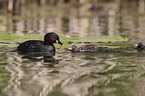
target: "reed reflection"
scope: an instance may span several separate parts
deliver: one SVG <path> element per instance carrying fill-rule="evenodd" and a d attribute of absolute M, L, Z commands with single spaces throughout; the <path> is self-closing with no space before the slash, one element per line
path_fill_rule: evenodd
<path fill-rule="evenodd" d="M 130 38 L 139 39 L 143 39 L 143 37 L 142 33 L 143 29 L 141 26 L 145 24 L 141 23 L 144 21 L 144 16 L 142 15 L 145 11 L 144 8 L 145 3 L 144 0 L 116 0 L 104 1 L 106 0 L 100 1 L 102 0 L 90 1 L 84 0 L 74 1 L 68 0 L 67 2 L 64 0 L 64 2 L 60 0 L 59 0 L 54 3 L 48 1 L 44 3 L 40 2 L 36 2 L 33 4 L 38 6 L 27 6 L 24 4 L 33 2 L 35 1 L 29 2 L 29 1 L 25 2 L 22 2 L 23 0 L 19 2 L 18 1 L 16 5 L 20 5 L 22 4 L 24 6 L 16 6 L 14 7 L 18 7 L 20 11 L 12 9 L 9 9 L 9 11 L 16 11 L 17 16 L 14 15 L 16 14 L 12 14 L 13 18 L 10 15 L 6 18 L 0 17 L 0 30 L 4 31 L 8 31 L 10 33 L 15 33 L 20 35 L 29 33 L 32 34 L 44 34 L 47 32 L 52 31 L 72 36 L 78 36 L 82 37 L 93 36 L 99 37 L 100 36 L 109 36 L 113 37 L 120 36 L 126 36 Z M 51 7 L 39 8 L 37 7 L 42 5 L 52 5 L 52 8 Z M 88 7 L 89 4 L 93 6 L 97 6 L 93 9 L 93 11 L 90 11 Z M 102 10 L 103 9 L 107 10 L 107 12 L 101 11 L 102 12 L 94 11 L 96 9 L 98 10 L 98 8 Z M 9 8 L 15 6 L 12 6 L 12 2 L 8 2 L 7 5 L 8 3 Z M 63 4 L 65 9 L 57 11 L 55 10 L 61 8 Z M 77 3 L 82 5 L 77 5 L 70 4 L 73 2 L 75 4 Z M 36 8 L 40 10 L 36 12 Z M 57 9 L 53 8 L 54 5 Z M 2 8 L 3 9 L 4 5 Z"/>

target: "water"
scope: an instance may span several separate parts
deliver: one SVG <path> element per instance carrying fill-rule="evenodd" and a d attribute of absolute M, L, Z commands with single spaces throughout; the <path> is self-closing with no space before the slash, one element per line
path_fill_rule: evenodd
<path fill-rule="evenodd" d="M 140 53 L 130 49 L 129 50 L 119 49 L 110 53 L 72 53 L 66 50 L 58 49 L 55 55 L 49 53 L 41 54 L 30 54 L 22 55 L 15 52 L 1 52 L 1 68 L 0 66 L 2 72 L 0 73 L 1 77 L 1 82 L 0 80 L 1 88 L 1 95 L 5 94 L 6 95 L 11 96 L 15 95 L 16 96 L 43 96 L 47 95 L 52 96 L 96 96 L 123 96 L 121 95 L 130 96 L 144 96 L 144 65 L 145 61 L 144 58 L 145 52 Z"/>
<path fill-rule="evenodd" d="M 10 42 L 18 42 L 13 40 L 5 41 L 0 42 L 0 96 L 144 96 L 145 85 L 145 52 L 143 51 L 138 52 L 134 48 L 134 44 L 140 41 L 145 43 L 144 38 L 145 37 L 144 30 L 144 23 L 145 18 L 144 11 L 144 3 L 141 4 L 140 2 L 145 0 L 139 0 L 138 4 L 136 1 L 129 2 L 125 0 L 119 0 L 110 4 L 107 2 L 103 3 L 106 4 L 104 8 L 108 8 L 109 11 L 107 13 L 84 11 L 81 10 L 87 10 L 85 7 L 60 9 L 58 11 L 54 8 L 52 12 L 51 8 L 39 8 L 37 13 L 37 10 L 30 10 L 22 12 L 21 15 L 13 16 L 6 16 L 0 15 L 0 31 L 3 32 L 14 33 L 21 36 L 25 36 L 25 34 L 33 34 L 42 35 L 50 31 L 54 31 L 59 34 L 63 34 L 72 36 L 77 37 L 77 36 L 84 37 L 92 36 L 97 37 L 103 36 L 118 37 L 128 38 L 129 40 L 126 44 L 127 48 L 109 49 L 109 52 L 95 52 L 97 53 L 89 52 L 76 52 L 72 53 L 66 49 L 61 48 L 57 48 L 56 53 L 43 53 L 21 54 L 15 51 L 17 45 Z"/>

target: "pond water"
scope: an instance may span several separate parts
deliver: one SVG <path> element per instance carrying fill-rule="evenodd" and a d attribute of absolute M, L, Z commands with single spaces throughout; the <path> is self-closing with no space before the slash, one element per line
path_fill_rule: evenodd
<path fill-rule="evenodd" d="M 53 7 L 51 8 L 47 6 L 38 8 L 38 10 L 33 10 L 36 8 L 29 9 L 26 13 L 26 9 L 19 15 L 14 16 L 10 16 L 0 15 L 0 31 L 1 37 L 11 33 L 20 36 L 30 35 L 34 34 L 38 36 L 41 36 L 50 31 L 55 31 L 56 33 L 74 37 L 99 37 L 103 36 L 116 37 L 120 37 L 127 38 L 129 42 L 122 42 L 121 44 L 127 47 L 123 48 L 117 48 L 109 49 L 108 48 L 109 52 L 71 52 L 64 48 L 55 47 L 57 49 L 56 53 L 39 53 L 21 54 L 15 51 L 17 44 L 12 42 L 19 42 L 14 39 L 9 40 L 10 36 L 5 39 L 0 41 L 0 96 L 144 96 L 145 92 L 145 51 L 136 51 L 134 48 L 134 44 L 140 41 L 145 43 L 145 35 L 144 31 L 145 27 L 145 11 L 144 0 L 130 0 L 132 1 L 124 0 L 114 0 L 114 2 L 103 2 L 103 7 L 105 11 L 88 11 L 87 7 L 83 6 L 76 8 L 72 7 L 66 8 L 57 8 Z M 19 41 L 24 41 L 29 38 L 24 39 L 19 38 Z"/>

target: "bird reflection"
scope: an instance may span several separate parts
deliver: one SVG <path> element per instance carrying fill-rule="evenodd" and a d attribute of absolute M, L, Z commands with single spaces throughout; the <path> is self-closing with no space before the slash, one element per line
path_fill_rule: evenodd
<path fill-rule="evenodd" d="M 28 59 L 34 62 L 44 62 L 42 63 L 46 66 L 43 67 L 53 68 L 57 63 L 58 65 L 58 60 L 55 60 L 54 55 L 55 57 L 55 52 L 36 52 L 32 53 L 18 53 L 21 54 L 23 59 Z"/>

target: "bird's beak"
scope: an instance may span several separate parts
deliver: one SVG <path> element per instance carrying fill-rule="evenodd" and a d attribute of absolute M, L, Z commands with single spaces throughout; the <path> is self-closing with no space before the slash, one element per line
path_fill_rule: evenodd
<path fill-rule="evenodd" d="M 138 44 L 135 44 L 135 46 L 138 46 Z"/>
<path fill-rule="evenodd" d="M 72 50 L 72 48 L 67 48 L 70 50 Z"/>
<path fill-rule="evenodd" d="M 63 45 L 63 44 L 60 40 L 56 40 L 56 44 L 57 43 L 61 45 Z"/>

